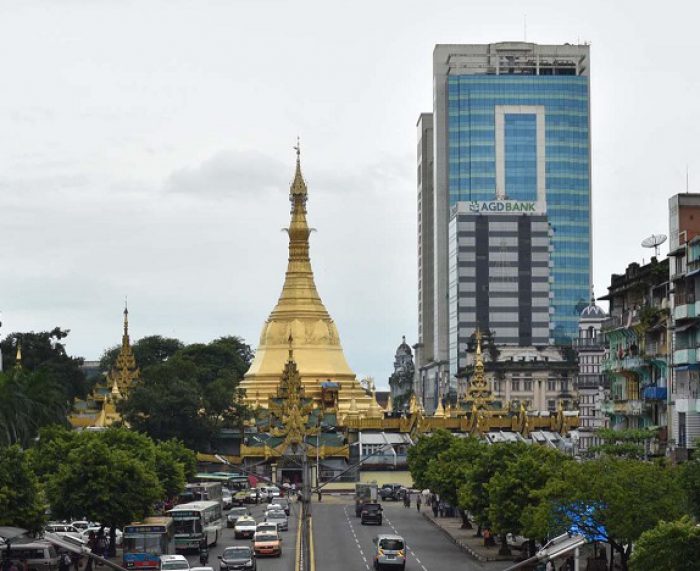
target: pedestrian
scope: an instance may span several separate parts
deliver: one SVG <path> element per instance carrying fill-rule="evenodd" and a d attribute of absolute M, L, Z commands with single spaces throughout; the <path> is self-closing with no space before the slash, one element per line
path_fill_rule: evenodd
<path fill-rule="evenodd" d="M 438 507 L 437 503 L 434 499 L 432 500 L 431 501 L 431 507 L 435 518 L 439 517 L 438 516 Z"/>
<path fill-rule="evenodd" d="M 317 492 L 318 498 L 318 502 L 322 502 L 322 493 L 320 489 Z"/>
<path fill-rule="evenodd" d="M 483 538 L 484 546 L 488 548 L 490 545 L 491 532 L 487 527 L 483 532 Z"/>
<path fill-rule="evenodd" d="M 416 503 L 417 511 L 420 511 L 421 509 L 421 494 L 418 494 L 416 499 Z"/>
<path fill-rule="evenodd" d="M 444 503 L 441 499 L 439 502 L 438 500 L 438 509 L 439 517 L 444 517 L 445 507 Z"/>
<path fill-rule="evenodd" d="M 260 502 L 260 491 L 257 487 L 256 489 L 255 496 L 255 502 L 257 506 Z"/>
<path fill-rule="evenodd" d="M 64 553 L 60 556 L 58 570 L 61 571 L 69 571 L 70 569 L 71 563 L 71 559 L 68 553 Z"/>

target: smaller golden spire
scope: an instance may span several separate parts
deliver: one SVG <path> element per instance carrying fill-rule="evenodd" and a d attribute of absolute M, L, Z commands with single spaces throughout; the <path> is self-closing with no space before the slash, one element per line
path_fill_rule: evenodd
<path fill-rule="evenodd" d="M 440 399 L 442 398 L 438 399 L 439 403 L 433 415 L 435 417 L 440 418 L 444 418 L 445 416 L 445 410 L 443 406 L 442 399 Z"/>
<path fill-rule="evenodd" d="M 475 355 L 474 372 L 470 380 L 467 392 L 474 404 L 480 409 L 485 407 L 485 405 L 493 400 L 493 396 L 486 379 L 484 375 L 484 363 L 482 355 L 482 336 L 479 328 L 477 329 L 475 335 L 477 343 Z"/>
<path fill-rule="evenodd" d="M 15 368 L 20 369 L 22 368 L 22 361 L 21 344 L 19 341 L 17 344 L 16 357 L 15 364 Z"/>
<path fill-rule="evenodd" d="M 368 410 L 370 418 L 383 418 L 383 412 L 376 400 L 376 390 L 373 390 L 370 396 L 371 402 L 370 400 L 369 410 Z"/>

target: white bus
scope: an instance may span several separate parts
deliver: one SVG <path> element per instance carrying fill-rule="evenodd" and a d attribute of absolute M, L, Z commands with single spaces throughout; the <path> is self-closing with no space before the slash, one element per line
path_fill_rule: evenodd
<path fill-rule="evenodd" d="M 184 503 L 210 501 L 218 501 L 223 504 L 222 484 L 219 482 L 198 482 L 196 483 L 187 483 L 185 489 L 180 495 L 180 502 Z"/>
<path fill-rule="evenodd" d="M 198 549 L 206 543 L 207 546 L 216 544 L 223 526 L 222 506 L 220 501 L 200 501 L 177 505 L 168 511 L 168 515 L 174 519 L 175 541 L 175 550 L 181 550 Z"/>

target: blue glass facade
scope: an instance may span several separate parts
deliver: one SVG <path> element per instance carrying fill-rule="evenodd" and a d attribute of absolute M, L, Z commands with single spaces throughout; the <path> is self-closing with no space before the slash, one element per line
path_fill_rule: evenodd
<path fill-rule="evenodd" d="M 460 201 L 494 200 L 496 196 L 496 106 L 537 106 L 544 109 L 545 123 L 544 143 L 546 204 L 548 217 L 553 233 L 551 300 L 554 342 L 563 343 L 577 335 L 578 318 L 589 297 L 591 264 L 590 255 L 590 183 L 589 78 L 585 76 L 489 75 L 453 75 L 448 77 L 448 125 L 449 207 Z M 504 127 L 505 192 L 510 199 L 532 200 L 536 197 L 537 181 L 537 122 L 535 113 L 509 113 L 506 108 Z"/>
<path fill-rule="evenodd" d="M 537 200 L 537 167 L 536 114 L 505 114 L 504 130 L 505 140 L 505 189 L 508 200 Z"/>

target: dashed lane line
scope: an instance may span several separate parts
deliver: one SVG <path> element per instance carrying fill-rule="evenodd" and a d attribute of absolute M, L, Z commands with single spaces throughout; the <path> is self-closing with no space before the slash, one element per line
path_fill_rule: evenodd
<path fill-rule="evenodd" d="M 347 510 L 347 506 L 343 508 L 346 519 L 352 534 L 354 538 L 361 557 L 365 565 L 366 570 L 369 571 L 370 567 L 366 557 L 361 546 L 359 539 L 358 539 L 353 525 L 348 514 Z"/>
<path fill-rule="evenodd" d="M 418 556 L 414 550 L 406 543 L 405 545 L 407 552 L 411 554 L 416 561 L 421 567 L 422 571 L 429 571 L 426 567 L 420 560 Z M 385 520 L 390 526 L 393 532 L 397 535 L 401 535 L 396 528 L 389 518 L 385 515 Z"/>

